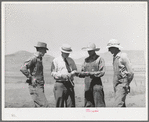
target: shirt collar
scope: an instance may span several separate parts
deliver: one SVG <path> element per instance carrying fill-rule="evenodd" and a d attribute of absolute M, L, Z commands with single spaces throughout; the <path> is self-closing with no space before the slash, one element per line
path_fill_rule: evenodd
<path fill-rule="evenodd" d="M 39 53 L 41 52 L 37 52 L 33 54 L 35 55 L 33 56 L 36 56 L 38 58 L 42 58 L 41 54 Z"/>
<path fill-rule="evenodd" d="M 120 50 L 114 58 L 120 57 L 121 53 L 121 52 Z"/>
<path fill-rule="evenodd" d="M 87 62 L 90 60 L 94 61 L 95 59 L 96 61 L 97 57 L 100 57 L 96 54 L 91 56 L 90 56 L 84 60 Z"/>

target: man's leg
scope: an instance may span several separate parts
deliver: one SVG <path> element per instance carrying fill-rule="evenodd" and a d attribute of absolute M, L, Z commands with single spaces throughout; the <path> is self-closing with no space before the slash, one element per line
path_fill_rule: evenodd
<path fill-rule="evenodd" d="M 72 87 L 68 88 L 67 88 L 66 101 L 65 99 L 66 107 L 75 107 L 75 95 L 74 88 Z"/>
<path fill-rule="evenodd" d="M 66 90 L 65 85 L 64 87 L 63 83 L 56 82 L 54 88 L 54 94 L 56 102 L 56 107 L 64 107 L 65 94 Z"/>
<path fill-rule="evenodd" d="M 86 91 L 85 92 L 85 100 L 84 103 L 85 101 L 84 107 L 95 107 L 93 97 L 93 93 L 91 89 Z"/>
<path fill-rule="evenodd" d="M 93 87 L 93 95 L 94 99 L 95 107 L 105 107 L 106 105 L 105 106 L 104 94 L 103 87 L 100 85 L 96 85 L 94 86 Z"/>
<path fill-rule="evenodd" d="M 48 107 L 48 102 L 45 96 L 44 91 L 44 85 L 41 85 L 37 84 L 37 86 L 33 87 L 34 86 L 30 85 L 29 86 L 30 95 L 32 96 L 35 106 L 36 107 Z"/>
<path fill-rule="evenodd" d="M 114 102 L 115 106 L 116 107 L 126 107 L 125 103 L 127 92 L 125 87 L 121 84 L 120 84 L 116 86 L 115 91 L 116 89 L 115 94 L 115 104 Z"/>

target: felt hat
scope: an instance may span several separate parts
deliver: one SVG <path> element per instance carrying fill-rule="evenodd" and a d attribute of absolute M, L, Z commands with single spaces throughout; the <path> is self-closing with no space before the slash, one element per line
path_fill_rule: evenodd
<path fill-rule="evenodd" d="M 47 44 L 43 42 L 38 42 L 36 46 L 33 47 L 40 48 L 45 48 L 46 50 L 50 50 L 47 48 Z"/>

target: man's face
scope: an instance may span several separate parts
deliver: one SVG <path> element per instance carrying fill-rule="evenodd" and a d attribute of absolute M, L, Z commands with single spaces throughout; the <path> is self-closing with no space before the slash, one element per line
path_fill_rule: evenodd
<path fill-rule="evenodd" d="M 115 47 L 111 47 L 107 50 L 110 50 L 108 51 L 112 53 L 110 54 L 115 54 L 116 50 L 116 48 Z"/>
<path fill-rule="evenodd" d="M 67 58 L 68 57 L 70 53 L 66 53 L 62 52 L 62 56 L 65 58 Z"/>
<path fill-rule="evenodd" d="M 42 56 L 44 56 L 46 52 L 47 52 L 45 48 L 39 48 L 39 52 L 41 52 Z"/>
<path fill-rule="evenodd" d="M 88 54 L 91 56 L 95 54 L 95 51 L 93 50 L 89 51 L 88 50 Z"/>

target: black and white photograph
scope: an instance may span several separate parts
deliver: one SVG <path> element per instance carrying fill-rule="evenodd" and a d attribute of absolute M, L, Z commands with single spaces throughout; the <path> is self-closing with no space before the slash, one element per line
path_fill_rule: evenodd
<path fill-rule="evenodd" d="M 1 39 L 2 49 L 2 83 L 2 120 L 34 120 L 39 121 L 50 120 L 91 120 L 95 121 L 109 120 L 107 121 L 116 120 L 138 120 L 143 121 L 148 119 L 148 46 L 148 25 L 147 18 L 148 3 L 144 1 L 131 2 L 125 1 L 91 1 L 73 1 L 25 2 L 16 2 L 18 1 L 8 2 L 2 2 L 1 12 L 2 16 L 1 23 L 2 41 Z"/>

